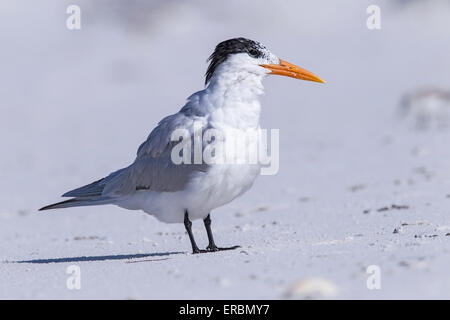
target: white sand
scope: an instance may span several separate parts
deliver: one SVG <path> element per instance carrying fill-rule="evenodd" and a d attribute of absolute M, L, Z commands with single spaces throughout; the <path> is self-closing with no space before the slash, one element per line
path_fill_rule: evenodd
<path fill-rule="evenodd" d="M 153 2 L 152 12 L 142 13 L 144 24 L 135 25 L 106 9 L 82 1 L 82 31 L 65 30 L 65 2 L 41 1 L 41 6 L 24 6 L 12 0 L 1 3 L 2 70 L 0 74 L 0 147 L 0 298 L 150 298 L 154 299 L 197 298 L 389 298 L 450 298 L 450 165 L 449 130 L 414 131 L 410 122 L 395 117 L 402 93 L 423 86 L 450 87 L 450 40 L 449 7 L 432 1 L 405 7 L 395 7 L 382 0 L 382 30 L 370 31 L 365 28 L 366 3 L 321 1 L 313 5 L 297 1 L 259 5 L 255 2 L 230 1 L 204 7 L 199 0 L 189 5 Z M 232 203 L 212 213 L 213 228 L 218 245 L 242 245 L 237 251 L 192 255 L 183 225 L 166 225 L 140 212 L 132 212 L 110 206 L 80 208 L 38 213 L 37 208 L 56 201 L 63 192 L 102 177 L 132 161 L 138 146 L 162 117 L 179 109 L 188 95 L 202 87 L 206 59 L 217 42 L 235 36 L 245 36 L 262 42 L 280 57 L 313 71 L 328 82 L 322 85 L 279 78 L 267 78 L 263 107 L 263 128 L 280 128 L 280 172 L 275 176 L 260 177 L 252 190 Z M 381 271 L 381 290 L 367 290 L 366 267 L 377 264 Z M 76 264 L 81 270 L 81 290 L 68 290 L 66 268 Z M 206 247 L 206 236 L 201 221 L 194 222 L 194 231 L 200 246 Z"/>

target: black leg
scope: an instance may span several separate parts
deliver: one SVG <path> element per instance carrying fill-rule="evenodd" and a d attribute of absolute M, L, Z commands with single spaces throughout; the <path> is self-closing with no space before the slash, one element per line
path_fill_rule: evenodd
<path fill-rule="evenodd" d="M 208 214 L 208 215 L 204 220 L 204 224 L 206 229 L 209 242 L 209 244 L 206 250 L 211 251 L 217 251 L 219 250 L 217 246 L 215 245 L 211 228 L 211 223 L 210 214 Z"/>
<path fill-rule="evenodd" d="M 204 220 L 204 224 L 206 229 L 209 242 L 209 244 L 207 248 L 206 247 L 206 251 L 210 252 L 226 250 L 233 250 L 238 248 L 241 246 L 237 246 L 221 248 L 217 247 L 214 241 L 212 232 L 211 227 L 211 221 L 210 214 L 208 214 L 208 215 Z"/>
<path fill-rule="evenodd" d="M 200 250 L 197 245 L 194 238 L 192 231 L 192 223 L 189 219 L 188 213 L 186 209 L 184 217 L 184 224 L 190 240 L 193 252 L 193 254 L 199 253 L 206 252 L 206 250 Z"/>

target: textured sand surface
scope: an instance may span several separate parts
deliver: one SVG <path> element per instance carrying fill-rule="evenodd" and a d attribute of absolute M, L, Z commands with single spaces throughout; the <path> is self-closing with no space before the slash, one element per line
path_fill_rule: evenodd
<path fill-rule="evenodd" d="M 150 1 L 143 9 L 136 0 L 125 10 L 113 1 L 79 2 L 82 9 L 82 30 L 69 32 L 65 27 L 67 1 L 42 1 L 40 6 L 2 2 L 0 33 L 4 39 L 0 59 L 3 63 L 0 78 L 0 149 L 0 298 L 55 298 L 59 299 L 104 298 L 127 299 L 272 298 L 450 298 L 450 130 L 432 126 L 418 131 L 412 118 L 398 118 L 397 109 L 403 93 L 423 87 L 450 88 L 450 8 L 444 1 L 398 2 L 379 1 L 382 11 L 382 30 L 370 32 L 366 27 L 366 1 L 320 1 L 315 4 L 293 2 L 226 1 L 212 6 L 196 0 L 189 3 Z M 217 245 L 241 245 L 240 250 L 192 256 L 184 225 L 166 225 L 147 215 L 110 206 L 80 208 L 38 213 L 37 208 L 59 200 L 60 193 L 97 179 L 133 161 L 138 146 L 162 117 L 178 110 L 191 93 L 202 88 L 205 60 L 217 42 L 238 35 L 261 41 L 276 54 L 325 78 L 326 86 L 274 77 L 265 80 L 266 94 L 263 98 L 262 127 L 280 129 L 280 170 L 276 176 L 261 176 L 247 194 L 211 214 Z M 66 268 L 76 264 L 81 270 L 81 290 L 68 290 Z M 381 290 L 368 290 L 366 268 L 376 264 L 381 270 Z M 200 246 L 206 247 L 206 236 L 201 221 L 194 221 L 194 231 Z"/>

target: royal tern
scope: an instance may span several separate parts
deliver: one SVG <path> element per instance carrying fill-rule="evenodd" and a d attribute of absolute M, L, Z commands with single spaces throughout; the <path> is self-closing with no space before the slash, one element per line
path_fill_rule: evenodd
<path fill-rule="evenodd" d="M 214 209 L 228 203 L 248 190 L 262 169 L 259 164 L 242 163 L 194 162 L 175 163 L 171 153 L 177 145 L 171 138 L 174 130 L 183 129 L 194 139 L 196 134 L 195 123 L 201 122 L 203 128 L 227 131 L 233 129 L 234 134 L 252 129 L 259 130 L 260 106 L 259 97 L 263 92 L 262 80 L 269 74 L 324 83 L 320 78 L 306 70 L 278 58 L 259 42 L 243 38 L 235 38 L 219 43 L 210 57 L 206 74 L 205 89 L 191 95 L 180 111 L 161 120 L 138 150 L 136 160 L 129 166 L 114 172 L 102 179 L 63 194 L 71 199 L 40 208 L 44 210 L 81 206 L 112 204 L 131 210 L 141 210 L 166 223 L 184 223 L 194 253 L 234 249 L 239 246 L 220 248 L 215 245 L 211 229 L 210 212 Z M 195 242 L 191 227 L 191 220 L 203 219 L 209 242 L 206 250 L 200 250 Z M 214 141 L 202 139 L 201 147 L 205 148 Z"/>

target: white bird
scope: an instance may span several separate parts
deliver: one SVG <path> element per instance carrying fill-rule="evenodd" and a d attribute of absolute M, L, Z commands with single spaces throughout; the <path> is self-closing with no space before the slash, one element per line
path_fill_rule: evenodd
<path fill-rule="evenodd" d="M 240 246 L 220 248 L 215 245 L 211 229 L 210 212 L 214 209 L 228 203 L 248 190 L 260 173 L 260 164 L 245 164 L 209 162 L 203 161 L 191 164 L 187 161 L 179 164 L 174 162 L 172 152 L 177 144 L 171 137 L 175 130 L 185 130 L 194 140 L 196 133 L 195 123 L 201 123 L 203 129 L 214 129 L 226 132 L 232 131 L 236 134 L 245 134 L 249 129 L 260 130 L 259 120 L 261 108 L 258 97 L 263 93 L 262 81 L 268 74 L 281 75 L 304 80 L 319 82 L 325 82 L 310 72 L 280 59 L 258 42 L 243 38 L 236 38 L 220 42 L 208 60 L 210 63 L 206 73 L 205 89 L 191 95 L 180 111 L 161 120 L 138 150 L 136 159 L 130 166 L 116 171 L 106 177 L 87 185 L 65 193 L 63 197 L 73 198 L 41 208 L 41 210 L 81 206 L 112 204 L 131 210 L 141 210 L 166 223 L 184 223 L 194 253 L 234 249 Z M 191 220 L 203 219 L 209 242 L 206 250 L 200 250 L 195 242 L 191 227 Z M 213 142 L 202 139 L 201 147 L 205 148 Z M 223 148 L 216 146 L 216 154 L 223 154 Z"/>

